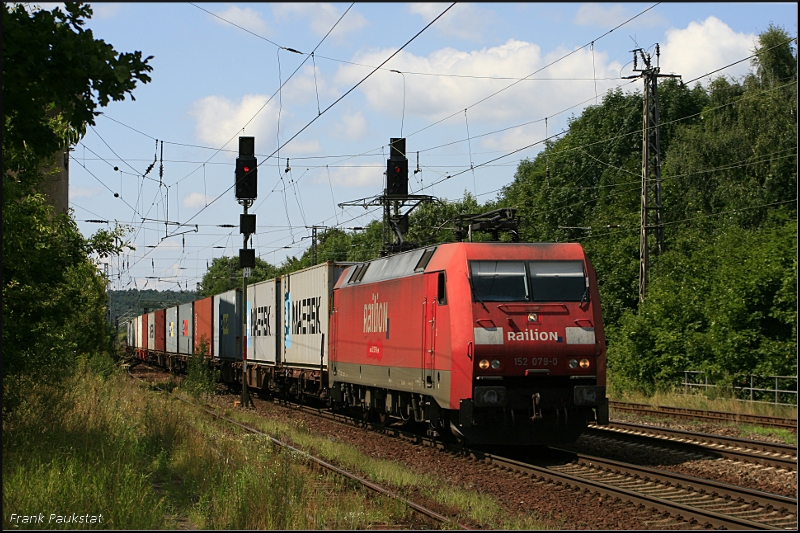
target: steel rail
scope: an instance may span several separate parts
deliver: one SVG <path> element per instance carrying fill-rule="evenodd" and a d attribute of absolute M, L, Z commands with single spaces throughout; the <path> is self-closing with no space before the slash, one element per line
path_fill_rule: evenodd
<path fill-rule="evenodd" d="M 698 523 L 709 527 L 735 529 L 796 529 L 796 499 L 683 475 L 574 453 L 554 448 L 550 448 L 575 458 L 573 464 L 541 466 L 496 455 L 482 451 L 445 444 L 438 440 L 381 424 L 355 420 L 350 417 L 316 408 L 288 403 L 282 406 L 350 425 L 363 425 L 380 430 L 388 435 L 400 437 L 486 462 L 505 470 L 509 470 L 557 484 L 591 491 L 609 497 L 618 498 L 666 513 L 678 520 Z M 750 519 L 751 515 L 767 517 L 765 521 Z M 604 475 L 604 470 L 612 470 L 612 475 Z M 695 505 L 685 503 L 691 500 L 697 501 Z M 789 516 L 779 515 L 783 509 Z M 783 523 L 790 523 L 790 527 L 784 527 Z M 729 513 L 721 511 L 727 508 Z"/>
<path fill-rule="evenodd" d="M 434 519 L 440 522 L 457 525 L 459 528 L 467 530 L 470 529 L 453 521 L 449 518 L 394 493 L 385 488 L 370 481 L 340 468 L 334 465 L 279 440 L 259 430 L 248 425 L 219 414 L 203 406 L 198 406 L 212 416 L 237 426 L 249 432 L 260 435 L 265 437 L 275 444 L 290 450 L 327 469 L 357 482 L 374 491 L 399 501 L 421 513 Z"/>
<path fill-rule="evenodd" d="M 761 415 L 752 415 L 735 413 L 665 406 L 657 406 L 615 401 L 609 401 L 609 408 L 622 412 L 630 412 L 687 419 L 699 419 L 753 424 L 762 426 L 797 430 L 798 424 L 796 418 L 786 418 Z"/>
<path fill-rule="evenodd" d="M 797 529 L 796 499 L 672 473 L 564 451 L 575 458 L 575 462 L 543 467 L 470 449 L 469 454 L 493 464 L 554 482 L 615 497 L 620 497 L 635 504 L 653 508 L 684 520 L 708 526 L 735 529 Z M 767 514 L 766 519 L 758 521 L 750 517 Z M 776 508 L 794 515 L 780 516 Z"/>
<path fill-rule="evenodd" d="M 709 434 L 615 421 L 611 421 L 608 426 L 589 426 L 584 434 L 588 436 L 597 436 L 656 446 L 662 446 L 680 450 L 733 460 L 797 471 L 797 446 Z"/>
<path fill-rule="evenodd" d="M 366 479 L 338 467 L 295 447 L 281 441 L 253 427 L 220 414 L 206 406 L 200 405 L 176 395 L 176 398 L 188 404 L 198 408 L 217 419 L 225 421 L 249 432 L 266 437 L 270 442 L 293 452 L 322 467 L 342 476 L 352 480 L 374 491 L 401 502 L 420 513 L 442 523 L 454 525 L 461 529 L 467 530 L 471 529 L 456 522 L 447 517 L 394 493 L 383 487 Z M 129 375 L 134 377 L 129 368 Z"/>
<path fill-rule="evenodd" d="M 796 499 L 692 477 L 551 448 L 574 458 L 572 462 L 558 465 L 540 466 L 494 455 L 486 452 L 444 444 L 438 440 L 371 422 L 316 408 L 278 401 L 285 407 L 315 414 L 331 420 L 379 429 L 388 434 L 408 438 L 418 443 L 434 446 L 454 453 L 465 454 L 503 469 L 511 470 L 563 486 L 576 488 L 629 502 L 666 513 L 676 519 L 709 527 L 736 529 L 797 529 Z M 252 427 L 247 430 L 263 434 Z M 783 516 L 776 509 L 790 514 Z M 233 424 L 244 425 L 230 419 Z M 356 475 L 353 480 L 361 482 Z M 307 453 L 297 450 L 301 454 Z"/>

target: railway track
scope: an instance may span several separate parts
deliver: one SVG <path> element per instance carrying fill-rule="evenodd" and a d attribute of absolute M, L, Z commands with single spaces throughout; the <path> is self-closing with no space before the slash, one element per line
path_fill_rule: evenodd
<path fill-rule="evenodd" d="M 751 415 L 735 413 L 684 408 L 664 406 L 654 406 L 646 404 L 641 404 L 613 401 L 609 401 L 609 407 L 618 412 L 626 412 L 682 419 L 718 421 L 759 425 L 765 427 L 782 428 L 796 431 L 798 426 L 796 418 L 786 418 L 758 415 Z"/>
<path fill-rule="evenodd" d="M 715 435 L 616 421 L 611 421 L 608 426 L 589 426 L 584 435 L 617 439 L 646 445 L 659 446 L 677 449 L 694 454 L 700 454 L 793 471 L 797 472 L 797 446 Z"/>
<path fill-rule="evenodd" d="M 537 465 L 529 460 L 504 457 L 479 450 L 462 448 L 394 427 L 384 427 L 379 424 L 356 422 L 345 416 L 306 406 L 288 404 L 287 407 L 348 424 L 366 425 L 392 436 L 396 436 L 422 444 L 439 448 L 496 466 L 499 470 L 505 470 L 570 489 L 591 492 L 604 499 L 619 499 L 668 516 L 659 518 L 664 527 L 686 524 L 700 528 L 755 529 L 797 529 L 797 499 L 684 475 L 556 449 L 563 456 L 560 461 Z"/>
<path fill-rule="evenodd" d="M 558 457 L 532 461 L 527 457 L 506 457 L 479 450 L 459 448 L 425 436 L 394 427 L 358 420 L 322 409 L 278 402 L 286 407 L 350 425 L 365 426 L 424 445 L 432 446 L 495 466 L 499 469 L 530 478 L 532 482 L 545 483 L 564 489 L 590 493 L 605 501 L 625 501 L 639 507 L 637 512 L 648 525 L 659 524 L 664 527 L 747 529 L 778 529 L 797 530 L 797 499 L 665 471 L 554 449 Z M 446 517 L 438 518 L 430 517 L 442 523 L 453 523 Z M 244 429 L 243 424 L 231 421 Z M 356 475 L 353 480 L 362 483 Z M 428 516 L 426 512 L 410 506 Z M 258 431 L 251 427 L 248 431 Z"/>
<path fill-rule="evenodd" d="M 177 396 L 178 399 L 205 412 L 214 418 L 233 425 L 250 433 L 259 435 L 264 437 L 272 443 L 295 453 L 316 466 L 332 472 L 355 482 L 373 491 L 401 502 L 415 511 L 449 528 L 470 529 L 441 514 L 405 498 L 383 487 L 353 473 L 338 467 L 326 461 L 279 440 L 251 426 L 220 414 L 211 406 L 198 404 Z M 143 382 L 147 381 L 134 375 L 129 366 L 128 375 Z M 170 392 L 165 389 L 159 389 L 165 392 Z"/>
<path fill-rule="evenodd" d="M 487 455 L 485 460 L 535 476 L 542 477 L 583 490 L 589 490 L 610 497 L 623 498 L 635 504 L 667 513 L 671 516 L 706 527 L 737 529 L 797 529 L 797 499 L 762 492 L 745 488 L 590 456 L 565 452 L 573 459 L 559 464 L 540 466 L 510 459 Z"/>

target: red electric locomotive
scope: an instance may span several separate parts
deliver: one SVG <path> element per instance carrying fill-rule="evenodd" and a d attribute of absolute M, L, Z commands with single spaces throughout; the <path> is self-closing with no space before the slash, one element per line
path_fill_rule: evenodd
<path fill-rule="evenodd" d="M 580 244 L 445 243 L 347 267 L 334 287 L 331 311 L 328 369 L 328 386 L 334 405 L 361 408 L 367 416 L 429 423 L 432 434 L 451 431 L 455 436 L 479 444 L 551 444 L 575 441 L 590 420 L 607 425 L 608 413 L 605 388 L 606 350 L 595 272 Z"/>

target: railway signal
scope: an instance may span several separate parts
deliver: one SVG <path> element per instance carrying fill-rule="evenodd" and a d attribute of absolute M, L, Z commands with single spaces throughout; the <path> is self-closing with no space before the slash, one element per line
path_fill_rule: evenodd
<path fill-rule="evenodd" d="M 236 160 L 235 175 L 235 192 L 237 200 L 254 200 L 257 196 L 257 159 L 254 153 L 254 137 L 239 137 L 239 155 Z"/>
<path fill-rule="evenodd" d="M 239 265 L 243 269 L 242 298 L 246 301 L 247 287 L 247 280 L 255 266 L 255 249 L 248 249 L 247 243 L 251 235 L 256 229 L 255 214 L 248 214 L 248 209 L 253 203 L 257 197 L 257 160 L 255 156 L 255 138 L 250 136 L 239 137 L 239 155 L 236 160 L 235 173 L 235 192 L 237 200 L 243 207 L 244 212 L 240 217 L 240 231 L 243 235 L 243 247 L 239 252 Z M 243 408 L 251 405 L 248 389 L 247 376 L 247 342 L 249 341 L 247 329 L 247 313 L 242 311 L 242 333 L 241 337 L 242 363 L 242 393 L 241 404 Z"/>
<path fill-rule="evenodd" d="M 390 138 L 390 157 L 387 161 L 387 194 L 393 196 L 408 196 L 408 161 L 405 154 L 405 138 Z"/>

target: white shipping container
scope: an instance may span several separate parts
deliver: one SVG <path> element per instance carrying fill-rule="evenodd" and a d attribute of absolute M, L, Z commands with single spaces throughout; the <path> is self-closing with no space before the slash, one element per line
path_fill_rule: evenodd
<path fill-rule="evenodd" d="M 178 353 L 178 306 L 166 309 L 166 351 L 170 353 Z"/>
<path fill-rule="evenodd" d="M 129 324 L 129 328 L 128 345 L 132 348 L 136 348 L 136 332 L 137 318 L 132 318 Z"/>
<path fill-rule="evenodd" d="M 247 287 L 247 359 L 264 363 L 276 364 L 276 356 L 279 352 L 280 346 L 279 316 L 280 304 L 277 297 L 279 284 L 277 280 L 273 279 L 254 284 Z"/>
<path fill-rule="evenodd" d="M 216 320 L 213 329 L 214 358 L 241 359 L 242 355 L 239 340 L 239 336 L 241 328 L 241 294 L 234 289 L 214 296 L 213 305 L 213 315 Z"/>
<path fill-rule="evenodd" d="M 136 348 L 142 348 L 142 336 L 141 332 L 142 328 L 142 315 L 138 315 L 136 319 L 135 336 L 135 344 Z"/>
<path fill-rule="evenodd" d="M 148 324 L 147 347 L 150 350 L 155 350 L 155 312 L 150 312 L 152 313 L 148 313 Z"/>
<path fill-rule="evenodd" d="M 193 318 L 192 313 L 194 304 L 190 303 L 183 304 L 178 307 L 178 353 L 186 355 L 191 355 L 193 351 Z"/>
<path fill-rule="evenodd" d="M 327 367 L 329 330 L 329 318 L 332 290 L 338 278 L 348 265 L 328 262 L 286 275 L 281 278 L 283 335 L 283 339 L 281 359 L 284 364 L 314 368 Z"/>

